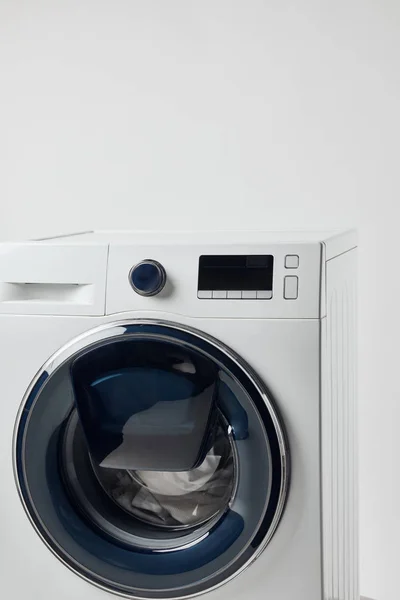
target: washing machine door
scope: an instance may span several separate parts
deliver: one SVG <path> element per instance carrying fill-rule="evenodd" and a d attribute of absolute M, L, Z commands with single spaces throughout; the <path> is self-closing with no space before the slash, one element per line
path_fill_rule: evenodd
<path fill-rule="evenodd" d="M 99 328 L 77 340 L 52 358 L 35 379 L 23 402 L 16 425 L 15 446 L 15 469 L 18 488 L 25 508 L 34 526 L 47 545 L 68 567 L 91 582 L 110 591 L 134 598 L 172 598 L 192 596 L 216 587 L 243 570 L 268 544 L 281 518 L 288 486 L 288 451 L 279 418 L 263 385 L 248 365 L 223 344 L 203 333 L 172 323 L 141 320 Z"/>

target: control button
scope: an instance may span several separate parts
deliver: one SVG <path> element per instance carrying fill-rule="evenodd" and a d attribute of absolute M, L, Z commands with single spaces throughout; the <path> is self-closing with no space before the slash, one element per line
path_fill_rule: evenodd
<path fill-rule="evenodd" d="M 216 290 L 212 291 L 212 298 L 215 299 L 226 299 L 227 295 L 227 291 L 223 290 Z"/>
<path fill-rule="evenodd" d="M 299 264 L 299 256 L 297 255 L 286 255 L 285 258 L 285 268 L 298 268 Z"/>
<path fill-rule="evenodd" d="M 287 299 L 297 299 L 298 295 L 298 277 L 296 276 L 285 276 L 284 281 L 284 298 Z"/>
<path fill-rule="evenodd" d="M 229 290 L 227 294 L 227 298 L 230 299 L 241 299 L 242 297 L 242 291 L 239 291 Z"/>
<path fill-rule="evenodd" d="M 242 293 L 242 299 L 254 299 L 257 297 L 257 293 L 256 291 L 248 290 L 243 290 Z"/>
<path fill-rule="evenodd" d="M 257 299 L 271 299 L 272 297 L 272 290 L 261 290 L 257 291 Z"/>
<path fill-rule="evenodd" d="M 166 275 L 164 267 L 161 264 L 154 260 L 146 259 L 134 266 L 129 273 L 129 281 L 134 291 L 140 295 L 145 296 L 152 296 L 157 294 L 164 288 L 166 281 Z"/>
<path fill-rule="evenodd" d="M 198 298 L 203 299 L 208 299 L 212 298 L 212 291 L 210 290 L 198 290 Z"/>

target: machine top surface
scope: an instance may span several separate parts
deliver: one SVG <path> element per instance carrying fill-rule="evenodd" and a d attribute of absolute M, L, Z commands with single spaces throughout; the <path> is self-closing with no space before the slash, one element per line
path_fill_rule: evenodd
<path fill-rule="evenodd" d="M 136 231 L 122 230 L 101 230 L 81 232 L 57 236 L 36 240 L 45 243 L 58 243 L 79 244 L 83 243 L 110 244 L 142 244 L 151 245 L 155 244 L 176 245 L 239 245 L 285 244 L 324 243 L 326 247 L 328 256 L 332 257 L 357 246 L 357 235 L 355 230 L 308 231 L 298 230 L 289 231 L 237 230 L 193 231 L 162 231 L 140 230 Z"/>

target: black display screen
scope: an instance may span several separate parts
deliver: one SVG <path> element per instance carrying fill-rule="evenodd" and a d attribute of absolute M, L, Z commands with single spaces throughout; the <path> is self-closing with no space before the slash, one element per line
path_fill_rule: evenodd
<path fill-rule="evenodd" d="M 198 290 L 264 290 L 271 291 L 273 279 L 273 255 L 202 255 L 199 260 Z"/>

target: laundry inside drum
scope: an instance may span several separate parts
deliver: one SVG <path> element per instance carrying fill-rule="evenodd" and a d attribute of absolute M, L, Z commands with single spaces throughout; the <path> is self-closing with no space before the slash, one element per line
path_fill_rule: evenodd
<path fill-rule="evenodd" d="M 147 524 L 164 528 L 179 529 L 197 527 L 225 512 L 234 493 L 236 475 L 233 443 L 224 423 L 220 423 L 217 428 L 213 443 L 200 466 L 189 471 L 174 472 L 168 471 L 132 471 L 101 467 L 92 462 L 92 466 L 98 480 L 103 489 L 112 500 L 129 514 Z"/>

